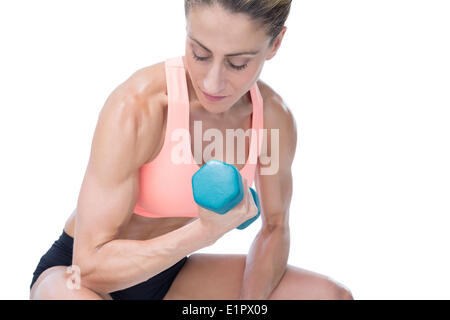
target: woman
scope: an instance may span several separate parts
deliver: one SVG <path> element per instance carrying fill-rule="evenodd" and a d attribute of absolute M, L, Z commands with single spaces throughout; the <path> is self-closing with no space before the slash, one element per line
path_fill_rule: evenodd
<path fill-rule="evenodd" d="M 289 241 L 288 213 L 292 191 L 291 165 L 294 157 L 297 137 L 294 117 L 278 94 L 258 79 L 265 61 L 275 56 L 287 29 L 284 25 L 290 10 L 291 0 L 255 0 L 227 1 L 185 0 L 187 31 L 185 56 L 173 58 L 138 71 L 112 92 L 101 111 L 93 138 L 91 153 L 75 210 L 69 218 L 60 237 L 41 259 L 34 273 L 30 293 L 30 299 L 352 299 L 351 292 L 325 276 L 288 265 Z M 199 167 L 214 158 L 231 163 L 241 172 L 245 182 L 245 198 L 225 215 L 219 215 L 197 206 L 192 198 L 191 177 Z M 212 244 L 225 234 L 255 215 L 257 210 L 248 188 L 254 181 L 260 198 L 262 227 L 254 241 L 248 255 L 191 254 L 196 251 Z M 215 156 L 198 156 L 196 146 L 205 149 L 203 134 L 211 130 L 224 136 L 228 129 L 260 131 L 266 129 L 267 135 L 253 135 L 237 150 L 227 144 L 215 150 Z M 187 162 L 176 161 L 173 151 L 181 146 L 175 137 L 179 129 L 190 132 L 190 140 L 181 140 L 181 145 L 187 148 Z M 234 151 L 245 156 L 245 161 L 234 162 Z M 194 134 L 200 124 L 201 135 Z"/>

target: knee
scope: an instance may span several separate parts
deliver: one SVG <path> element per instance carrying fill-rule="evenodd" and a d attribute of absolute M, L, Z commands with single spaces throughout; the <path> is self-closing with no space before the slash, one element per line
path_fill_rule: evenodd
<path fill-rule="evenodd" d="M 58 268 L 47 274 L 37 283 L 30 293 L 30 300 L 35 300 L 102 300 L 103 298 L 94 292 L 81 286 L 80 288 L 73 288 L 68 285 L 68 277 L 63 270 Z"/>
<path fill-rule="evenodd" d="M 61 289 L 53 274 L 49 274 L 42 278 L 44 279 L 39 279 L 32 289 L 30 293 L 30 300 L 55 300 L 60 299 L 60 294 Z"/>
<path fill-rule="evenodd" d="M 354 300 L 354 298 L 350 290 L 347 289 L 343 287 L 340 287 L 338 291 L 339 300 Z"/>
<path fill-rule="evenodd" d="M 350 290 L 348 289 L 344 286 L 334 281 L 330 280 L 332 283 L 332 297 L 330 297 L 334 300 L 354 300 L 354 298 Z"/>
<path fill-rule="evenodd" d="M 318 300 L 354 300 L 352 293 L 346 287 L 339 283 L 328 277 L 324 277 L 324 278 L 320 280 L 321 285 L 319 286 L 320 290 L 318 290 L 319 294 Z"/>

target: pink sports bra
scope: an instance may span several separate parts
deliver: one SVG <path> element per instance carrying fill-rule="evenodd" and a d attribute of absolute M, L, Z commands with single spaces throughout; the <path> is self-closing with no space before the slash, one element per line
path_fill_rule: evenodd
<path fill-rule="evenodd" d="M 142 216 L 155 218 L 162 217 L 198 217 L 198 207 L 193 198 L 191 179 L 193 175 L 201 166 L 196 163 L 191 151 L 190 138 L 188 139 L 186 148 L 189 152 L 188 163 L 178 163 L 171 160 L 173 150 L 179 149 L 180 141 L 174 141 L 172 134 L 176 129 L 183 128 L 189 133 L 189 114 L 190 108 L 185 71 L 182 56 L 165 60 L 165 65 L 168 100 L 168 106 L 166 130 L 162 149 L 154 160 L 141 166 L 139 174 L 139 195 L 134 209 L 134 213 Z M 250 91 L 253 106 L 252 121 L 252 129 L 250 137 L 250 147 L 247 162 L 240 171 L 241 175 L 247 179 L 249 188 L 253 184 L 256 172 L 257 154 L 259 157 L 262 141 L 260 131 L 263 127 L 263 100 L 256 81 Z"/>

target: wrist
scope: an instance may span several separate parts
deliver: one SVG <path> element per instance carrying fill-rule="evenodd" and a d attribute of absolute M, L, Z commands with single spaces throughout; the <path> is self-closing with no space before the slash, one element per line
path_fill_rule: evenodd
<path fill-rule="evenodd" d="M 216 230 L 215 230 L 208 225 L 204 223 L 201 219 L 198 219 L 193 222 L 197 224 L 198 232 L 202 234 L 207 243 L 207 246 L 213 245 L 223 234 L 222 234 Z"/>

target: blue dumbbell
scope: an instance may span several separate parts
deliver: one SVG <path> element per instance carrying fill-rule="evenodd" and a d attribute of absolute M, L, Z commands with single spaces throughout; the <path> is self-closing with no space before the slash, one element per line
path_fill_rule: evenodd
<path fill-rule="evenodd" d="M 224 214 L 241 202 L 244 196 L 244 187 L 241 175 L 235 166 L 216 160 L 211 160 L 199 169 L 192 177 L 192 185 L 194 200 L 199 206 L 219 214 Z M 260 204 L 258 195 L 254 189 L 250 188 L 253 198 L 258 209 L 257 215 L 236 228 L 241 230 L 247 227 L 259 217 L 260 213 Z"/>

